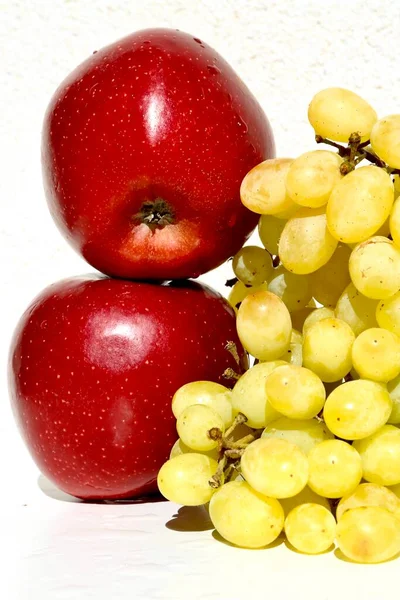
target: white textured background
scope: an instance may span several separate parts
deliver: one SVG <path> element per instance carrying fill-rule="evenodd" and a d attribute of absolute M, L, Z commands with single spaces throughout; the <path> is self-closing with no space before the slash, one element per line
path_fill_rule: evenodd
<path fill-rule="evenodd" d="M 35 294 L 52 281 L 90 270 L 60 237 L 49 216 L 42 191 L 39 157 L 41 121 L 51 93 L 68 72 L 96 49 L 141 27 L 168 26 L 191 32 L 216 48 L 234 67 L 261 102 L 273 125 L 279 155 L 297 155 L 313 146 L 313 133 L 307 123 L 306 112 L 311 95 L 323 87 L 337 85 L 356 90 L 373 104 L 381 115 L 400 111 L 400 14 L 398 0 L 246 0 L 0 0 L 0 203 L 1 298 L 0 359 L 1 363 L 0 444 L 1 484 L 0 543 L 8 554 L 0 575 L 0 596 L 8 600 L 31 598 L 50 600 L 167 598 L 173 600 L 254 598 L 258 593 L 280 599 L 303 598 L 324 600 L 360 596 L 367 600 L 396 597 L 398 563 L 369 567 L 350 565 L 334 559 L 332 555 L 312 558 L 291 554 L 282 546 L 265 553 L 236 550 L 212 540 L 210 531 L 180 533 L 163 526 L 174 513 L 174 507 L 166 503 L 137 507 L 84 506 L 56 500 L 44 494 L 37 485 L 37 472 L 19 438 L 10 415 L 6 388 L 5 367 L 10 335 L 18 317 Z M 219 271 L 204 278 L 221 289 L 223 278 Z"/>

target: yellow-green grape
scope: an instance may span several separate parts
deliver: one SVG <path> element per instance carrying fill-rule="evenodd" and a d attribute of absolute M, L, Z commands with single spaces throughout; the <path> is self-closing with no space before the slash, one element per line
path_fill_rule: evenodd
<path fill-rule="evenodd" d="M 225 429 L 223 420 L 217 412 L 208 406 L 200 404 L 194 404 L 184 409 L 179 415 L 177 422 L 177 432 L 183 443 L 196 451 L 209 451 L 213 449 L 217 446 L 217 442 L 212 439 L 208 434 L 209 430 L 216 428 L 220 429 L 223 433 Z"/>
<path fill-rule="evenodd" d="M 350 494 L 347 495 L 342 498 L 339 503 L 336 510 L 336 516 L 338 521 L 347 510 L 365 506 L 379 506 L 384 508 L 399 518 L 400 518 L 400 500 L 393 491 L 384 486 L 373 483 L 362 483 Z"/>
<path fill-rule="evenodd" d="M 293 218 L 288 220 L 282 232 L 279 242 L 279 251 L 278 253 L 282 263 L 287 270 L 300 275 L 312 273 L 320 268 L 329 261 L 336 249 L 338 243 L 336 239 L 332 236 L 327 227 L 327 220 L 324 208 L 300 208 Z"/>
<path fill-rule="evenodd" d="M 356 288 L 353 283 L 350 283 L 340 297 L 336 306 L 335 313 L 336 318 L 346 322 L 357 336 L 363 331 L 369 328 L 375 327 L 378 325 L 375 314 L 378 302 L 362 295 Z"/>
<path fill-rule="evenodd" d="M 268 290 L 268 286 L 267 282 L 264 283 L 258 286 L 249 287 L 244 285 L 241 281 L 237 281 L 232 288 L 230 292 L 228 297 L 228 301 L 235 311 L 237 313 L 239 306 L 246 296 L 255 292 L 264 290 L 266 291 Z"/>
<path fill-rule="evenodd" d="M 273 408 L 285 416 L 295 419 L 310 419 L 316 416 L 321 410 L 325 401 L 325 389 L 323 383 L 317 375 L 308 369 L 293 365 L 285 365 L 277 368 L 269 375 L 266 381 L 266 391 L 269 401 Z"/>
<path fill-rule="evenodd" d="M 237 317 L 237 329 L 240 340 L 246 350 L 253 356 L 261 360 L 272 360 L 276 359 L 289 349 L 292 327 L 290 315 L 283 301 L 276 295 L 266 291 L 259 291 L 247 296 L 240 305 Z"/>
<path fill-rule="evenodd" d="M 392 410 L 389 418 L 388 419 L 388 424 L 400 424 L 400 375 L 394 379 L 388 382 L 387 387 L 390 397 L 392 401 Z"/>
<path fill-rule="evenodd" d="M 309 277 L 295 274 L 289 271 L 281 265 L 274 269 L 270 275 L 268 281 L 268 290 L 282 299 L 290 313 L 307 306 L 312 297 Z"/>
<path fill-rule="evenodd" d="M 311 275 L 311 288 L 313 297 L 321 304 L 326 307 L 335 307 L 339 298 L 343 291 L 350 282 L 350 277 L 348 263 L 350 257 L 351 251 L 349 247 L 345 245 L 339 244 L 332 257 L 327 263 Z"/>
<path fill-rule="evenodd" d="M 245 372 L 236 383 L 232 391 L 231 400 L 234 414 L 243 413 L 248 419 L 247 424 L 251 427 L 258 429 L 264 427 L 268 423 L 282 416 L 273 408 L 268 399 L 265 388 L 265 383 L 267 378 L 274 369 L 287 363 L 281 360 L 277 361 L 265 362 L 257 364 Z"/>
<path fill-rule="evenodd" d="M 306 319 L 310 314 L 314 312 L 315 307 L 308 306 L 304 308 L 290 313 L 291 317 L 292 323 L 293 328 L 299 331 L 303 331 L 303 326 Z"/>
<path fill-rule="evenodd" d="M 377 121 L 374 125 L 371 132 L 370 140 L 372 148 L 377 155 L 392 168 L 400 168 L 400 114 L 392 114 Z"/>
<path fill-rule="evenodd" d="M 272 215 L 279 213 L 283 213 L 291 209 L 295 203 L 292 200 L 287 193 L 285 183 L 286 176 L 292 159 L 286 158 L 268 159 L 259 164 L 247 173 L 242 182 L 240 189 L 241 202 L 254 213 Z"/>
<path fill-rule="evenodd" d="M 318 504 L 325 507 L 326 509 L 330 510 L 330 505 L 329 500 L 317 494 L 307 486 L 303 490 L 293 497 L 282 499 L 280 501 L 286 517 L 290 512 L 292 510 L 298 506 L 308 503 Z"/>
<path fill-rule="evenodd" d="M 238 279 L 247 286 L 258 286 L 265 282 L 271 274 L 273 268 L 271 256 L 265 249 L 255 246 L 245 246 L 234 256 L 232 265 L 234 273 Z"/>
<path fill-rule="evenodd" d="M 348 142 L 350 135 L 357 132 L 361 137 L 361 141 L 368 141 L 372 128 L 377 120 L 377 115 L 374 109 L 361 97 L 349 90 L 342 88 L 332 87 L 320 91 L 313 98 L 308 109 L 308 118 L 310 123 L 314 129 L 315 133 L 339 142 Z"/>
<path fill-rule="evenodd" d="M 351 254 L 349 262 L 349 270 L 352 281 L 356 288 L 364 295 L 373 299 L 384 299 L 388 298 L 397 292 L 400 288 L 400 248 L 394 245 L 392 241 L 387 238 L 380 236 L 376 236 L 358 245 Z"/>
<path fill-rule="evenodd" d="M 261 493 L 274 498 L 287 498 L 296 495 L 306 486 L 308 478 L 308 463 L 306 455 L 300 450 L 298 446 L 282 439 L 272 438 L 260 438 L 249 445 L 245 450 L 241 459 L 241 468 L 244 478 L 253 488 Z"/>
<path fill-rule="evenodd" d="M 351 351 L 355 336 L 352 330 L 348 324 L 336 318 L 327 318 L 317 322 L 310 326 L 304 334 L 303 349 L 303 366 L 315 372 L 323 382 L 332 382 L 340 380 L 348 374 L 352 366 Z"/>
<path fill-rule="evenodd" d="M 400 195 L 394 203 L 390 218 L 389 226 L 390 228 L 390 232 L 394 242 L 398 246 L 400 246 Z M 400 192 L 396 192 L 399 194 Z"/>
<path fill-rule="evenodd" d="M 284 519 L 284 512 L 278 500 L 266 496 L 251 488 L 248 483 L 235 481 L 227 483 L 217 490 L 211 499 L 209 510 L 211 520 L 218 533 L 227 541 L 237 546 L 245 548 L 259 548 L 267 546 L 277 538 L 283 529 Z"/>
<path fill-rule="evenodd" d="M 396 484 L 396 485 L 390 487 L 389 489 L 400 499 L 400 484 Z"/>
<path fill-rule="evenodd" d="M 363 563 L 377 563 L 389 560 L 400 551 L 400 520 L 385 508 L 372 506 L 351 509 L 345 512 L 337 524 L 337 542 L 340 549 L 346 557 L 356 562 Z"/>
<path fill-rule="evenodd" d="M 400 176 L 398 175 L 397 174 L 394 178 L 394 187 L 395 191 L 400 193 Z"/>
<path fill-rule="evenodd" d="M 317 445 L 323 441 L 330 439 L 334 437 L 323 422 L 316 419 L 310 419 L 302 420 L 283 417 L 268 424 L 262 434 L 261 438 L 277 438 L 286 440 L 296 445 L 307 455 Z"/>
<path fill-rule="evenodd" d="M 303 329 L 303 336 L 313 324 L 325 319 L 330 318 L 335 318 L 335 313 L 333 309 L 328 307 L 322 307 L 316 309 L 308 315 L 304 322 Z"/>
<path fill-rule="evenodd" d="M 184 453 L 173 458 L 164 463 L 158 474 L 157 481 L 158 487 L 162 495 L 169 500 L 178 504 L 189 506 L 201 505 L 209 502 L 215 490 L 209 485 L 209 481 L 217 470 L 218 464 L 215 460 L 203 454 L 193 453 Z"/>
<path fill-rule="evenodd" d="M 302 334 L 298 331 L 292 328 L 292 331 L 289 349 L 279 359 L 294 365 L 302 366 L 302 345 L 303 339 Z"/>
<path fill-rule="evenodd" d="M 232 405 L 230 400 L 231 394 L 231 390 L 220 384 L 209 381 L 196 381 L 181 386 L 174 395 L 172 401 L 172 411 L 177 420 L 183 410 L 192 405 L 196 404 L 200 404 L 208 406 L 216 411 L 222 418 L 226 427 L 232 423 L 233 419 Z"/>
<path fill-rule="evenodd" d="M 372 328 L 365 331 L 358 336 L 355 341 L 352 348 L 352 357 L 353 365 L 359 375 L 362 378 L 380 382 L 387 382 L 395 378 L 400 372 L 400 338 L 396 335 L 388 330 L 377 328 Z"/>
<path fill-rule="evenodd" d="M 292 546 L 298 551 L 307 554 L 317 554 L 325 551 L 332 546 L 335 539 L 336 531 L 336 521 L 330 510 L 318 504 L 308 503 L 296 507 L 289 513 L 285 520 L 284 528 L 287 539 Z"/>
<path fill-rule="evenodd" d="M 393 425 L 384 425 L 372 435 L 364 439 L 356 440 L 353 444 L 360 454 L 363 464 L 364 480 L 386 486 L 390 486 L 400 483 L 400 429 Z"/>
<path fill-rule="evenodd" d="M 278 246 L 280 237 L 286 222 L 285 220 L 269 215 L 262 215 L 259 220 L 258 229 L 259 236 L 262 243 L 266 250 L 272 255 L 278 255 Z"/>
<path fill-rule="evenodd" d="M 324 206 L 327 202 L 334 186 L 342 177 L 340 170 L 340 166 L 343 160 L 337 153 L 325 150 L 314 150 L 303 154 L 292 162 L 289 168 L 286 178 L 286 190 L 293 201 L 302 206 L 313 208 Z"/>
<path fill-rule="evenodd" d="M 328 397 L 325 404 L 323 416 L 326 424 L 330 431 L 339 437 L 348 440 L 357 440 L 368 437 L 377 431 L 385 424 L 391 413 L 392 407 L 392 401 L 385 386 L 376 382 L 360 379 L 359 380 L 346 382 L 336 388 Z"/>
<path fill-rule="evenodd" d="M 363 474 L 361 457 L 355 449 L 349 443 L 336 439 L 324 441 L 311 450 L 308 456 L 309 464 L 309 475 L 308 486 L 318 494 L 327 498 L 339 498 L 353 491 L 359 484 Z"/>
<path fill-rule="evenodd" d="M 399 336 L 400 336 L 400 291 L 379 303 L 376 310 L 376 318 L 379 326 Z"/>
<path fill-rule="evenodd" d="M 192 453 L 196 452 L 181 441 L 180 437 L 174 444 L 171 449 L 169 458 L 171 459 L 183 454 Z M 214 448 L 214 449 L 208 452 L 197 452 L 205 455 L 215 460 L 218 460 L 219 456 L 218 448 Z"/>
<path fill-rule="evenodd" d="M 386 171 L 376 166 L 365 166 L 352 171 L 336 184 L 329 199 L 326 212 L 329 231 L 337 240 L 347 243 L 363 242 L 374 234 L 385 222 L 389 216 L 394 200 L 394 190 L 392 180 Z"/>

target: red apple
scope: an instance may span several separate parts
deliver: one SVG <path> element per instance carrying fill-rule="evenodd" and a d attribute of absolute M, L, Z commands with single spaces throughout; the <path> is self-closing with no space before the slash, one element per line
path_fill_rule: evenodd
<path fill-rule="evenodd" d="M 26 311 L 15 332 L 10 355 L 10 387 L 14 413 L 28 448 L 42 473 L 65 492 L 84 499 L 125 498 L 157 492 L 156 475 L 177 437 L 170 399 L 179 386 L 194 380 L 212 380 L 228 385 L 222 374 L 228 366 L 243 372 L 247 358 L 237 337 L 233 310 L 221 296 L 206 286 L 190 282 L 160 286 L 91 276 L 64 280 L 45 289 Z M 228 341 L 236 342 L 242 362 L 240 368 L 225 346 Z"/>
<path fill-rule="evenodd" d="M 239 250 L 256 225 L 258 216 L 247 210 L 240 202 L 239 190 L 241 181 L 248 171 L 263 160 L 274 156 L 274 141 L 269 123 L 259 104 L 242 81 L 220 55 L 199 39 L 175 30 L 150 29 L 135 33 L 95 53 L 68 76 L 56 91 L 45 116 L 42 151 L 44 182 L 50 210 L 56 222 L 70 243 L 97 269 L 111 276 L 141 279 L 176 279 L 197 276 L 219 265 Z"/>

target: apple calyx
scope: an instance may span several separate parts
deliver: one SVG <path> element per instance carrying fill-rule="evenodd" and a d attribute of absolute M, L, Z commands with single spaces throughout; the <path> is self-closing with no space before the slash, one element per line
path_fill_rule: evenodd
<path fill-rule="evenodd" d="M 134 217 L 134 221 L 145 224 L 152 230 L 165 227 L 166 226 L 175 223 L 175 214 L 171 206 L 166 201 L 159 197 L 158 197 L 153 200 L 146 200 L 142 205 L 139 212 Z"/>

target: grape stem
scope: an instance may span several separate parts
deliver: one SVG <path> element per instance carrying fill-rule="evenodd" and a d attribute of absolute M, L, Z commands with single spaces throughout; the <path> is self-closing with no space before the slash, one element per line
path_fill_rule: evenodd
<path fill-rule="evenodd" d="M 224 371 L 222 376 L 226 379 L 232 379 L 236 380 L 236 381 L 240 379 L 240 375 L 231 368 L 228 368 Z"/>
<path fill-rule="evenodd" d="M 237 348 L 236 344 L 232 341 L 228 341 L 226 345 L 225 346 L 225 350 L 227 350 L 233 357 L 238 366 L 240 366 L 240 359 Z"/>
<path fill-rule="evenodd" d="M 226 287 L 230 287 L 231 288 L 238 282 L 238 278 L 237 277 L 233 277 L 233 278 L 226 280 L 225 285 Z"/>

